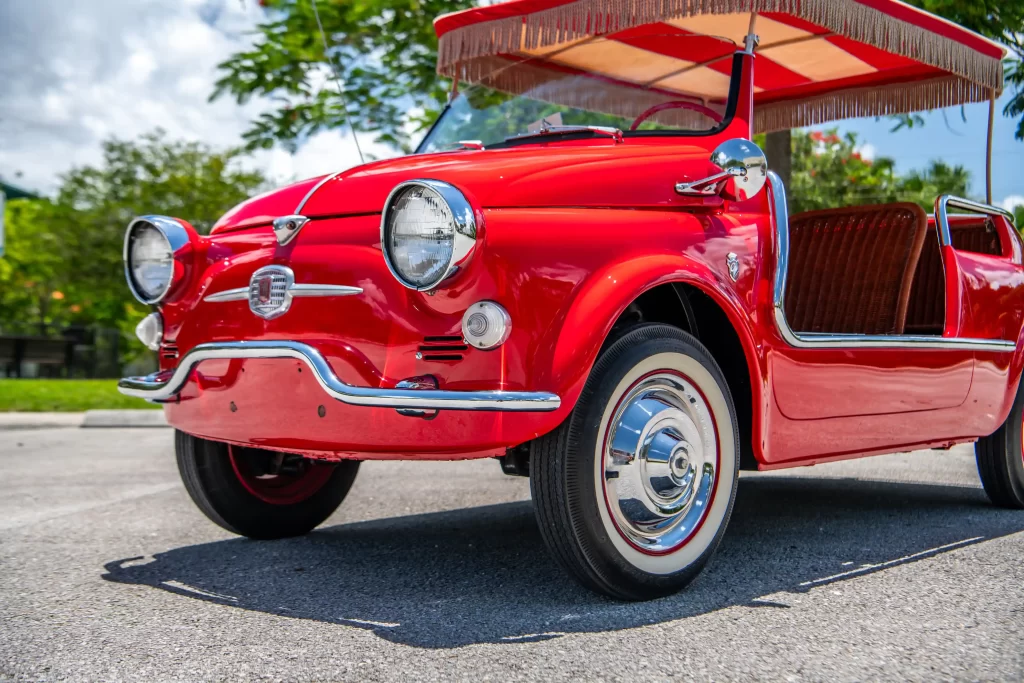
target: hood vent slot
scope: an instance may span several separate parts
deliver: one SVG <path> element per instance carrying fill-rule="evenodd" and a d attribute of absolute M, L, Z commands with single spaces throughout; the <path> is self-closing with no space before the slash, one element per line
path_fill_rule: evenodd
<path fill-rule="evenodd" d="M 461 336 L 429 336 L 424 338 L 423 344 L 418 347 L 417 358 L 425 361 L 444 362 L 454 362 L 461 361 L 468 348 Z"/>

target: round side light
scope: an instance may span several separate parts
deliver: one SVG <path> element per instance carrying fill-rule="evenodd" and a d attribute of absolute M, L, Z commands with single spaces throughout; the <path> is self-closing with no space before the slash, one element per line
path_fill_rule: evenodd
<path fill-rule="evenodd" d="M 496 302 L 488 301 L 483 301 L 474 304 L 466 310 L 462 320 L 462 330 L 463 336 L 467 343 L 481 350 L 490 350 L 496 348 L 508 340 L 511 330 L 511 319 L 506 309 Z"/>
<path fill-rule="evenodd" d="M 154 351 L 159 350 L 163 335 L 163 325 L 162 316 L 157 312 L 153 312 L 147 316 L 136 326 L 135 331 L 138 338 L 146 347 Z"/>

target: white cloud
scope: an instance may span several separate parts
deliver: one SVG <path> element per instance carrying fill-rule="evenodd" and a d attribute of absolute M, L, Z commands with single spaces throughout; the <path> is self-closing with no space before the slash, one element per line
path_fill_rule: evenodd
<path fill-rule="evenodd" d="M 861 154 L 862 158 L 868 161 L 872 161 L 875 159 L 877 152 L 875 146 L 869 143 L 858 146 L 855 151 Z"/>
<path fill-rule="evenodd" d="M 329 131 L 321 133 L 312 137 L 293 155 L 281 149 L 257 152 L 250 163 L 263 169 L 272 177 L 283 182 L 344 170 L 360 163 L 355 143 L 350 132 Z M 398 152 L 385 146 L 374 144 L 371 136 L 360 135 L 359 142 L 366 161 L 396 156 Z"/>
<path fill-rule="evenodd" d="M 1001 207 L 1008 211 L 1014 211 L 1017 206 L 1024 206 L 1024 196 L 1020 195 L 1010 195 L 1000 202 Z"/>
<path fill-rule="evenodd" d="M 75 166 L 100 162 L 102 140 L 112 135 L 128 139 L 162 126 L 172 138 L 202 141 L 217 147 L 238 145 L 249 121 L 266 105 L 257 101 L 241 107 L 228 97 L 208 103 L 217 75 L 216 65 L 253 40 L 248 32 L 264 14 L 254 0 L 123 0 L 0 2 L 0 45 L 4 46 L 0 75 L 0 176 L 45 193 L 56 189 L 60 174 Z M 263 169 L 270 177 L 281 182 L 339 170 L 359 164 L 354 144 L 346 130 L 315 135 L 293 156 L 282 150 L 260 151 L 244 163 Z M 395 152 L 360 136 L 365 151 L 380 159 Z"/>

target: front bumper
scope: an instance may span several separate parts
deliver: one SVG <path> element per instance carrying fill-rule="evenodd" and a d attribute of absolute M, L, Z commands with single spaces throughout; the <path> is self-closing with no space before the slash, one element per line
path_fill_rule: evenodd
<path fill-rule="evenodd" d="M 209 360 L 258 359 L 293 359 L 307 364 L 324 393 L 343 403 L 358 406 L 415 410 L 451 410 L 517 412 L 550 412 L 558 409 L 561 402 L 559 396 L 548 392 L 496 391 L 454 391 L 422 389 L 376 388 L 352 386 L 340 380 L 322 354 L 315 348 L 304 342 L 283 341 L 237 341 L 200 344 L 187 353 L 168 377 L 166 372 L 142 377 L 126 377 L 119 382 L 118 389 L 122 394 L 157 401 L 166 401 L 178 394 L 187 383 L 193 370 L 199 363 Z"/>

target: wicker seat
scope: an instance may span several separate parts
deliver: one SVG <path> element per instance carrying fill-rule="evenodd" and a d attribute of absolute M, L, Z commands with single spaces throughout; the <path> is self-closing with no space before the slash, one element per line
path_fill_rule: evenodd
<path fill-rule="evenodd" d="M 909 203 L 892 204 L 812 211 L 794 215 L 790 222 L 790 249 L 785 308 L 787 319 L 792 329 L 799 332 L 863 334 L 902 334 L 913 280 L 927 231 L 927 215 L 918 205 Z"/>

